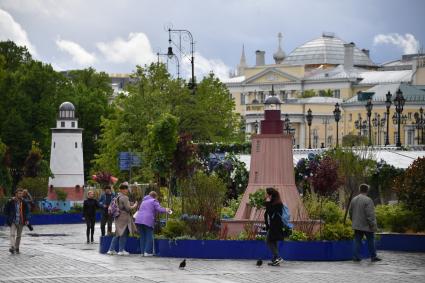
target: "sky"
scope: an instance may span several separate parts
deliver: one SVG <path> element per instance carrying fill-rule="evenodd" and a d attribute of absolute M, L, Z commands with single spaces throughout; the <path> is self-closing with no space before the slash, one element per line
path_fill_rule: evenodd
<path fill-rule="evenodd" d="M 0 40 L 10 40 L 27 47 L 35 59 L 51 64 L 58 71 L 90 67 L 110 73 L 129 73 L 135 70 L 136 65 L 143 65 L 158 61 L 156 53 L 166 53 L 168 46 L 168 28 L 189 30 L 193 36 L 195 52 L 195 72 L 198 79 L 212 71 L 222 79 L 237 67 L 243 44 L 248 65 L 255 65 L 255 50 L 266 51 L 266 63 L 273 63 L 272 54 L 277 51 L 279 31 L 283 34 L 282 48 L 287 55 L 297 47 L 320 36 L 324 32 L 332 32 L 346 42 L 354 42 L 357 47 L 369 49 L 371 58 L 376 64 L 398 59 L 404 54 L 414 53 L 425 44 L 425 0 L 296 0 L 215 0 L 205 1 L 187 0 L 162 0 L 158 1 L 128 0 L 0 0 Z M 181 72 L 185 78 L 190 75 L 191 64 L 189 58 L 184 55 L 181 59 Z M 183 35 L 181 44 L 184 54 L 190 56 L 190 43 Z M 169 62 L 169 71 L 175 75 L 177 63 L 173 60 Z M 176 33 L 171 40 L 179 46 L 179 37 Z M 172 49 L 178 54 L 175 45 Z"/>

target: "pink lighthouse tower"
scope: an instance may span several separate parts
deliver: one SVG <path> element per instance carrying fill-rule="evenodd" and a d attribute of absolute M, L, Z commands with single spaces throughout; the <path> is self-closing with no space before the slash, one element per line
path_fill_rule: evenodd
<path fill-rule="evenodd" d="M 223 222 L 228 225 L 228 234 L 233 235 L 238 233 L 243 230 L 243 226 L 249 222 L 263 222 L 263 211 L 259 211 L 249 206 L 249 195 L 262 188 L 272 187 L 279 191 L 282 201 L 287 205 L 290 210 L 292 221 L 307 220 L 307 214 L 301 200 L 295 184 L 292 145 L 292 134 L 283 133 L 283 122 L 281 119 L 281 102 L 278 97 L 274 96 L 274 92 L 272 87 L 272 95 L 265 100 L 265 109 L 264 114 L 265 120 L 261 121 L 260 134 L 255 134 L 252 136 L 251 157 L 249 179 L 249 183 L 241 201 L 240 205 L 233 220 Z"/>

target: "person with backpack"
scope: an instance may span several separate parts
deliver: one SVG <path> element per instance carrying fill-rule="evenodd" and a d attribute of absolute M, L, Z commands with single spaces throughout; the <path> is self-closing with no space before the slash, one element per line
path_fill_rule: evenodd
<path fill-rule="evenodd" d="M 108 209 L 115 195 L 112 191 L 111 186 L 110 187 L 109 185 L 104 187 L 104 192 L 101 196 L 99 201 L 99 205 L 102 207 L 102 211 L 101 226 L 100 224 L 101 230 L 101 235 L 105 237 L 105 227 L 107 223 L 107 229 L 108 235 L 112 234 L 112 227 L 113 217 L 109 216 Z"/>
<path fill-rule="evenodd" d="M 83 218 L 86 222 L 86 231 L 87 243 L 88 245 L 91 241 L 92 245 L 94 242 L 94 232 L 96 217 L 96 210 L 100 208 L 101 208 L 98 202 L 94 197 L 94 191 L 88 191 L 87 194 L 87 198 L 83 203 Z"/>
<path fill-rule="evenodd" d="M 131 214 L 131 209 L 137 208 L 137 201 L 131 206 L 128 195 L 128 184 L 129 183 L 125 182 L 120 185 L 119 189 L 120 191 L 117 196 L 111 203 L 108 211 L 115 220 L 115 229 L 116 227 L 115 235 L 112 240 L 109 250 L 107 253 L 108 255 L 112 255 L 116 254 L 115 247 L 118 241 L 118 254 L 123 256 L 129 254 L 125 249 L 127 238 L 130 233 L 133 233 L 137 230 L 134 223 L 133 218 Z"/>
<path fill-rule="evenodd" d="M 9 199 L 4 208 L 4 214 L 6 217 L 6 222 L 10 229 L 10 245 L 9 252 L 12 254 L 20 254 L 20 244 L 22 231 L 24 225 L 28 225 L 30 217 L 30 211 L 29 206 L 23 198 L 23 189 L 19 188 L 15 190 L 15 195 L 13 198 Z"/>
<path fill-rule="evenodd" d="M 289 229 L 293 226 L 289 222 L 289 211 L 286 206 L 282 202 L 279 192 L 273 188 L 266 188 L 266 199 L 265 204 L 266 210 L 264 214 L 265 224 L 267 233 L 266 238 L 266 242 L 273 255 L 272 261 L 268 265 L 277 266 L 284 260 L 279 256 L 278 249 L 278 241 L 282 241 L 284 239 L 285 233 L 284 229 Z"/>

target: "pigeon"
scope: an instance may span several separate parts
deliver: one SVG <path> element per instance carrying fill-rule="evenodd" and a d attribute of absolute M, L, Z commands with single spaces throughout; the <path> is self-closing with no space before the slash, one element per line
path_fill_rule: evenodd
<path fill-rule="evenodd" d="M 184 269 L 186 266 L 186 259 L 185 259 L 180 263 L 179 268 L 180 269 Z"/>
<path fill-rule="evenodd" d="M 264 262 L 260 259 L 258 260 L 257 261 L 256 266 L 259 267 L 261 267 L 263 263 Z"/>

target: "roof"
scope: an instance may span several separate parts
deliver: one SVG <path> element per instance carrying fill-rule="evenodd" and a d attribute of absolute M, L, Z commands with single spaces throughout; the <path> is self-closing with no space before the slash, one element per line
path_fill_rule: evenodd
<path fill-rule="evenodd" d="M 282 64 L 293 65 L 329 64 L 339 65 L 344 63 L 344 45 L 346 42 L 332 35 L 323 35 L 320 37 L 312 40 L 298 47 L 287 56 Z M 354 47 L 354 56 L 353 61 L 354 65 L 365 66 L 376 66 L 365 53 L 356 47 Z"/>
<path fill-rule="evenodd" d="M 301 102 L 306 104 L 323 103 L 329 103 L 333 104 L 336 103 L 341 103 L 342 101 L 342 99 L 332 97 L 328 97 L 314 96 L 315 97 L 303 98 L 297 99 L 298 102 Z"/>
<path fill-rule="evenodd" d="M 385 84 L 377 85 L 367 90 L 367 92 L 374 92 L 374 95 L 372 97 L 372 101 L 379 101 L 384 102 L 386 99 L 386 95 L 388 91 L 392 94 L 394 99 L 396 91 L 400 88 L 406 101 L 425 101 L 425 91 L 421 89 L 414 86 L 403 83 L 398 83 L 394 84 Z M 357 95 L 356 95 L 351 98 L 347 100 L 344 104 L 356 104 L 361 103 L 364 105 L 365 101 L 359 101 Z"/>
<path fill-rule="evenodd" d="M 340 79 L 360 79 L 358 84 L 362 85 L 369 84 L 395 83 L 406 82 L 410 82 L 412 75 L 412 70 L 381 71 L 372 71 L 360 68 L 345 69 L 343 65 L 340 65 L 336 67 L 331 69 L 329 69 L 312 71 L 305 79 L 312 80 L 317 80 Z"/>
<path fill-rule="evenodd" d="M 59 110 L 62 111 L 75 111 L 75 108 L 73 104 L 69 102 L 64 102 L 59 106 Z"/>
<path fill-rule="evenodd" d="M 222 80 L 224 84 L 229 83 L 239 83 L 244 81 L 245 80 L 245 76 L 239 76 L 237 77 L 227 78 Z"/>
<path fill-rule="evenodd" d="M 281 102 L 279 98 L 275 96 L 270 96 L 265 100 L 264 104 L 281 104 Z"/>

